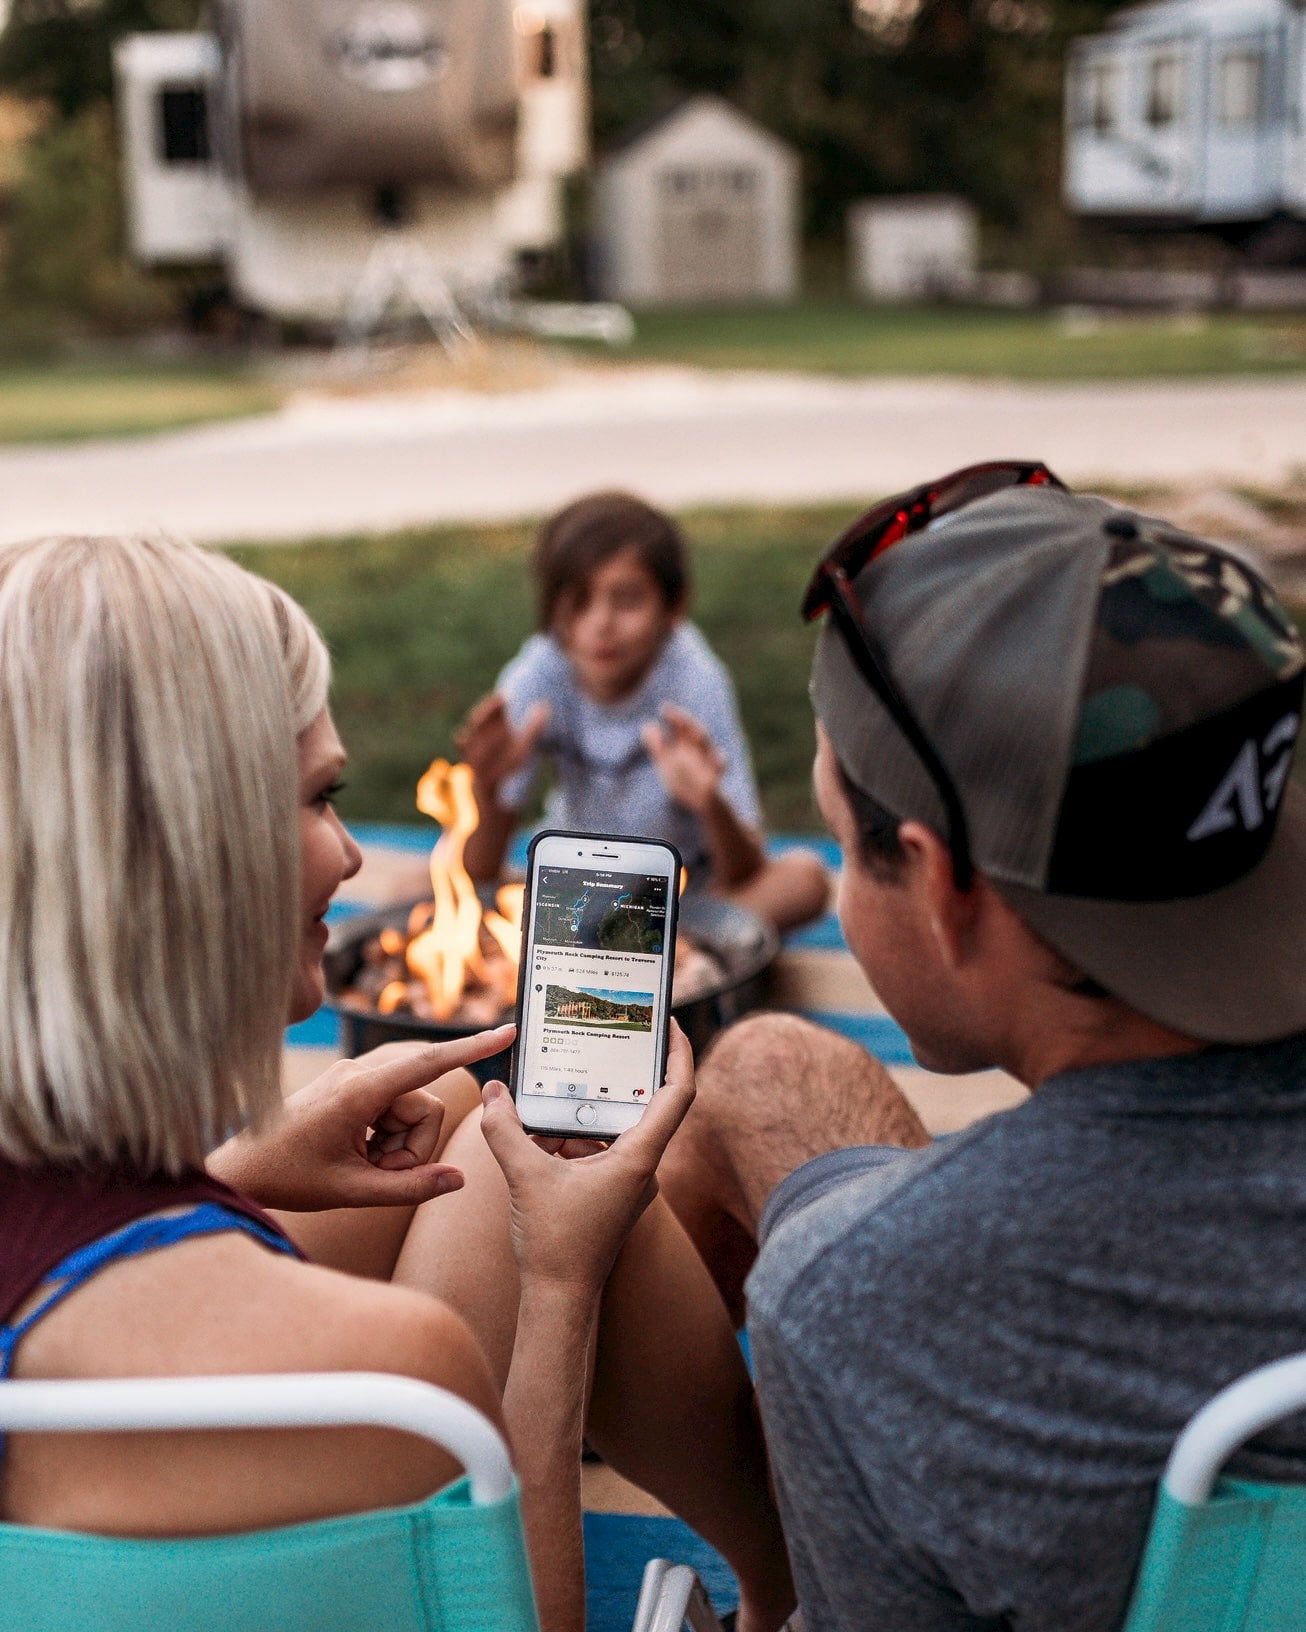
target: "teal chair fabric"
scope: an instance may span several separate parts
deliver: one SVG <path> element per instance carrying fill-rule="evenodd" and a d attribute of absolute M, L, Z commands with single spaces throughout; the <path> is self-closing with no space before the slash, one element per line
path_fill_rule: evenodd
<path fill-rule="evenodd" d="M 66 1381 L 0 1381 L 0 1432 L 142 1431 L 371 1425 L 411 1432 L 447 1448 L 466 1469 L 465 1476 L 421 1503 L 248 1532 L 187 1538 L 121 1538 L 0 1523 L 0 1632 L 539 1632 L 516 1484 L 505 1443 L 495 1426 L 460 1397 L 413 1379 L 386 1374 L 330 1373 Z"/>
<path fill-rule="evenodd" d="M 1176 1443 L 1160 1488 L 1124 1632 L 1295 1632 L 1306 1627 L 1306 1485 L 1257 1483 L 1223 1476 L 1219 1472 L 1231 1454 L 1258 1431 L 1306 1405 L 1306 1356 L 1296 1356 L 1259 1369 L 1227 1388 L 1198 1413 Z"/>
<path fill-rule="evenodd" d="M 1222 1478 L 1206 1503 L 1191 1507 L 1161 1490 L 1125 1632 L 1291 1632 L 1306 1627 L 1306 1487 L 1274 1486 Z"/>
<path fill-rule="evenodd" d="M 184 1540 L 126 1540 L 0 1524 L 0 1623 L 6 1632 L 538 1632 L 516 1490 L 499 1503 L 473 1505 L 465 1478 L 420 1504 L 251 1533 Z"/>

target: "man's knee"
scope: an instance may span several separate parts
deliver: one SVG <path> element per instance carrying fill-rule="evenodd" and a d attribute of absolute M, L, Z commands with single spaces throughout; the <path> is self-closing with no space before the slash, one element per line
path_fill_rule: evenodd
<path fill-rule="evenodd" d="M 826 1084 L 841 1097 L 864 1087 L 876 1090 L 885 1082 L 893 1086 L 881 1063 L 848 1039 L 795 1013 L 764 1011 L 749 1015 L 718 1034 L 705 1054 L 699 1073 L 700 1095 L 705 1095 L 710 1103 L 745 1096 L 760 1108 L 783 1106 L 792 1095 L 798 1094 L 812 1112 L 821 1108 L 811 1103 L 811 1089 Z"/>
<path fill-rule="evenodd" d="M 787 1139 L 800 1160 L 827 1150 L 874 1143 L 900 1144 L 911 1148 L 929 1143 L 925 1130 L 884 1065 L 853 1040 L 795 1014 L 768 1012 L 748 1017 L 720 1034 L 707 1054 L 699 1077 L 700 1092 L 715 1121 L 740 1120 L 772 1137 Z"/>
<path fill-rule="evenodd" d="M 717 1033 L 706 1049 L 701 1069 L 730 1069 L 741 1059 L 750 1059 L 758 1055 L 782 1055 L 793 1048 L 799 1038 L 808 1032 L 820 1029 L 799 1015 L 775 1010 L 758 1010 L 736 1021 Z"/>
<path fill-rule="evenodd" d="M 814 1157 L 836 1149 L 883 1143 L 914 1147 L 928 1143 L 928 1136 L 883 1065 L 853 1041 L 791 1013 L 766 1012 L 750 1016 L 721 1033 L 708 1050 L 699 1073 L 699 1095 L 684 1128 L 698 1168 L 717 1172 L 722 1194 L 738 1199 L 729 1210 L 754 1223 L 771 1189 L 789 1172 Z"/>

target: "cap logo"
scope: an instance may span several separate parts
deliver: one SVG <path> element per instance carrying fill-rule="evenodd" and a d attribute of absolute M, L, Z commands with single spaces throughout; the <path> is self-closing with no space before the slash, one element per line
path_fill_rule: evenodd
<path fill-rule="evenodd" d="M 1291 712 L 1276 722 L 1259 746 L 1253 738 L 1245 742 L 1200 814 L 1187 830 L 1186 839 L 1195 843 L 1239 825 L 1248 833 L 1255 832 L 1278 806 L 1289 774 L 1300 718 L 1296 712 Z"/>
<path fill-rule="evenodd" d="M 1303 714 L 1306 672 L 1300 670 L 1289 679 L 1257 691 L 1232 708 L 1163 735 L 1135 749 L 1072 766 L 1067 780 L 1045 883 L 1048 893 L 1121 901 L 1162 901 L 1189 898 L 1212 892 L 1247 874 L 1269 851 L 1286 795 L 1294 747 Z"/>

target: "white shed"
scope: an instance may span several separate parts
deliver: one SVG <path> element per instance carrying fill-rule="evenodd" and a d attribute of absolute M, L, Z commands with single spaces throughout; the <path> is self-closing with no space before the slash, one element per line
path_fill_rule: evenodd
<path fill-rule="evenodd" d="M 847 217 L 853 291 L 876 301 L 919 302 L 945 297 L 961 297 L 975 287 L 979 242 L 978 216 L 973 204 L 949 194 L 867 199 L 851 205 Z"/>
<path fill-rule="evenodd" d="M 797 295 L 799 286 L 799 161 L 793 149 L 718 97 L 704 95 L 687 100 L 611 154 L 600 166 L 595 194 L 599 253 L 598 280 L 605 296 L 637 307 L 789 301 Z"/>

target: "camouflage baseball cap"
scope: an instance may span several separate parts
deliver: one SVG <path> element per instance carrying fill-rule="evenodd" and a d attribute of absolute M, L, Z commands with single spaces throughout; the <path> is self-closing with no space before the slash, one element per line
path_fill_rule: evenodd
<path fill-rule="evenodd" d="M 1049 487 L 1020 487 L 970 503 L 871 561 L 854 584 L 866 624 L 961 792 L 977 866 L 1038 934 L 1085 973 L 1144 1014 L 1197 1039 L 1232 1043 L 1270 1040 L 1306 1027 L 1306 797 L 1288 781 L 1300 722 L 1306 655 L 1296 630 L 1264 580 L 1236 554 L 1102 499 Z M 857 670 L 839 634 L 827 623 L 816 651 L 811 690 L 816 711 L 849 778 L 889 811 L 945 831 L 946 819 L 932 780 Z"/>

